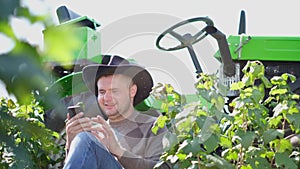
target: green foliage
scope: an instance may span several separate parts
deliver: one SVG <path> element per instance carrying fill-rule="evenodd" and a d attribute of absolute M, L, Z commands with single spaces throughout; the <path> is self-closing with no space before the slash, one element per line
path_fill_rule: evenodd
<path fill-rule="evenodd" d="M 72 29 L 72 25 L 64 25 L 62 26 L 55 26 L 57 27 L 49 26 L 44 32 L 44 34 L 47 38 L 44 39 L 45 50 L 44 51 L 45 55 L 44 59 L 47 61 L 52 61 L 61 63 L 63 65 L 71 65 L 70 62 L 73 61 L 74 55 L 74 51 L 81 47 L 80 44 L 81 46 L 80 40 L 78 36 L 74 36 L 75 32 L 75 29 Z M 65 40 L 62 40 L 62 36 L 63 38 Z M 67 41 L 68 43 L 65 42 Z"/>
<path fill-rule="evenodd" d="M 20 6 L 20 1 L 18 0 L 11 0 L 9 1 L 5 0 L 1 0 L 0 3 L 1 8 L 0 13 L 0 20 L 3 21 L 8 21 L 9 16 L 13 14 L 15 9 Z"/>
<path fill-rule="evenodd" d="M 54 165 L 62 162 L 64 155 L 63 146 L 57 144 L 58 134 L 47 129 L 43 123 L 43 117 L 45 110 L 55 107 L 59 109 L 62 106 L 57 96 L 52 92 L 47 92 L 47 89 L 55 79 L 44 62 L 46 57 L 52 57 L 55 55 L 55 59 L 58 64 L 68 62 L 72 59 L 70 55 L 78 43 L 70 35 L 72 30 L 60 32 L 59 37 L 65 36 L 64 40 L 54 38 L 47 41 L 47 45 L 51 44 L 51 48 L 47 48 L 43 51 L 37 46 L 29 43 L 26 39 L 19 39 L 15 34 L 11 20 L 12 17 L 28 21 L 32 24 L 37 23 L 41 23 L 47 28 L 53 27 L 51 23 L 47 20 L 47 16 L 39 16 L 32 14 L 29 7 L 23 5 L 23 1 L 17 0 L 0 0 L 0 33 L 8 38 L 13 42 L 14 46 L 11 50 L 6 53 L 0 54 L 0 80 L 4 82 L 7 91 L 17 99 L 16 103 L 9 99 L 5 98 L 0 98 L 0 153 L 1 159 L 0 164 L 0 168 L 46 168 L 50 165 Z M 48 31 L 48 37 L 57 37 L 57 31 Z M 63 41 L 65 48 L 61 48 Z M 63 52 L 58 52 L 58 49 Z M 59 60 L 57 58 L 64 58 Z M 56 156 L 60 158 L 54 158 Z"/>
<path fill-rule="evenodd" d="M 0 103 L 0 122 L 2 127 L 0 129 L 0 148 L 1 162 L 2 168 L 47 168 L 50 163 L 54 165 L 63 159 L 53 159 L 50 155 L 57 154 L 61 154 L 63 158 L 64 153 L 61 147 L 55 143 L 55 140 L 59 138 L 59 134 L 49 130 L 45 126 L 41 121 L 43 120 L 43 108 L 39 106 L 37 102 L 33 102 L 27 105 L 19 105 L 8 99 L 1 98 Z"/>
<path fill-rule="evenodd" d="M 300 151 L 299 147 L 293 147 L 289 139 L 287 139 L 288 131 L 300 135 L 299 118 L 299 96 L 290 90 L 288 83 L 295 81 L 295 77 L 289 74 L 285 74 L 268 80 L 264 75 L 264 65 L 258 61 L 253 61 L 247 63 L 243 70 L 244 77 L 238 82 L 231 85 L 231 90 L 238 90 L 239 96 L 233 99 L 229 104 L 229 111 L 225 111 L 226 104 L 225 103 L 226 88 L 220 84 L 218 78 L 214 75 L 201 74 L 199 80 L 195 85 L 199 99 L 198 102 L 188 103 L 183 98 L 185 97 L 174 91 L 170 85 L 159 85 L 152 95 L 161 100 L 162 104 L 161 110 L 165 113 L 158 118 L 157 122 L 153 129 L 155 131 L 165 125 L 169 128 L 170 132 L 164 139 L 164 144 L 165 152 L 161 157 L 163 161 L 167 161 L 172 164 L 175 168 L 241 168 L 245 169 L 260 168 L 288 168 L 295 169 L 300 167 Z"/>

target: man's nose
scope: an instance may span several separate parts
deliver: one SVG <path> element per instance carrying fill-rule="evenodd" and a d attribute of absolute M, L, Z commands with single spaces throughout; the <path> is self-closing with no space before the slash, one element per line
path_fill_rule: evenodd
<path fill-rule="evenodd" d="M 108 92 L 110 91 L 106 92 L 105 93 L 103 98 L 106 100 L 112 100 L 113 96 L 112 98 L 112 92 Z"/>

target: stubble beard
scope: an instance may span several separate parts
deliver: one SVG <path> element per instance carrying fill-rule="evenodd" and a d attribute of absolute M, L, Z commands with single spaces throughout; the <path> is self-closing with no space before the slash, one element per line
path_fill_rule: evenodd
<path fill-rule="evenodd" d="M 128 102 L 126 104 L 119 107 L 120 104 L 115 104 L 114 106 L 114 110 L 107 110 L 103 111 L 106 115 L 110 121 L 119 121 L 126 118 L 130 115 L 132 110 L 130 110 L 130 104 L 132 103 Z M 129 99 L 130 101 L 130 98 Z"/>

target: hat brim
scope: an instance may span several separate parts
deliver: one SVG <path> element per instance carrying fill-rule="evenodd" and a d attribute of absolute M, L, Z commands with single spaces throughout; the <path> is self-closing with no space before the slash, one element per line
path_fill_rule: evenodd
<path fill-rule="evenodd" d="M 98 95 L 98 91 L 96 83 L 100 77 L 109 75 L 118 74 L 122 74 L 132 78 L 133 82 L 137 85 L 137 92 L 135 96 L 133 106 L 134 104 L 134 106 L 138 104 L 148 97 L 152 89 L 153 85 L 153 80 L 150 74 L 147 70 L 140 66 L 136 65 L 120 65 L 116 66 L 99 64 L 93 64 L 87 66 L 83 68 L 83 79 L 88 89 L 97 96 Z"/>

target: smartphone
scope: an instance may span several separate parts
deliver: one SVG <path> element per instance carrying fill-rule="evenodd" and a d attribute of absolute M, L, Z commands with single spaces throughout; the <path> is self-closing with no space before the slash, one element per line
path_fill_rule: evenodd
<path fill-rule="evenodd" d="M 82 106 L 76 105 L 72 105 L 74 106 L 69 106 L 67 107 L 70 119 L 71 118 L 75 116 L 75 115 L 81 112 L 83 112 L 82 108 L 80 107 Z"/>

